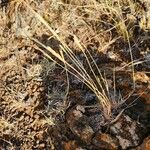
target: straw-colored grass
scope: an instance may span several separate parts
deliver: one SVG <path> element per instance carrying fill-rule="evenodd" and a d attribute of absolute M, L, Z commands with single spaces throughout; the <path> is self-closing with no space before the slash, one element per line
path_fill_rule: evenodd
<path fill-rule="evenodd" d="M 46 50 L 51 53 L 51 55 L 55 57 L 60 61 L 64 63 L 64 66 L 61 64 L 57 62 L 61 67 L 65 68 L 68 72 L 72 74 L 84 83 L 90 90 L 94 92 L 102 108 L 102 111 L 106 119 L 110 119 L 111 115 L 112 105 L 108 95 L 109 91 L 109 86 L 108 88 L 107 80 L 102 76 L 101 72 L 93 58 L 88 50 L 86 49 L 97 70 L 99 74 L 98 77 L 95 73 L 91 65 L 91 63 L 88 57 L 85 52 L 85 48 L 80 42 L 78 38 L 74 35 L 74 40 L 76 44 L 83 53 L 86 59 L 87 63 L 94 78 L 94 80 L 91 76 L 80 61 L 75 55 L 73 51 L 68 47 L 58 35 L 44 19 L 37 13 L 26 3 L 26 5 L 39 20 L 41 22 L 46 26 L 53 35 L 61 44 L 60 46 L 61 48 L 60 52 L 58 52 L 54 51 L 51 47 L 47 46 L 46 46 L 36 39 L 32 37 L 29 37 L 38 44 L 42 46 L 45 49 L 40 49 L 47 57 L 54 61 L 56 61 L 48 54 L 47 54 L 45 50 Z M 70 63 L 65 60 L 65 56 L 67 56 L 71 61 L 71 63 Z M 114 38 L 111 42 L 107 44 L 107 46 L 111 45 L 115 40 Z M 98 82 L 98 86 L 97 84 Z"/>
<path fill-rule="evenodd" d="M 77 36 L 73 34 L 74 40 L 74 42 L 78 48 L 83 54 L 87 62 L 87 64 L 90 70 L 91 74 L 89 74 L 89 71 L 85 69 L 85 67 L 81 62 L 76 56 L 74 52 L 64 41 L 59 35 L 58 32 L 53 29 L 47 19 L 46 20 L 31 7 L 28 3 L 24 1 L 20 1 L 19 4 L 22 2 L 31 12 L 39 21 L 41 23 L 46 27 L 55 39 L 59 41 L 60 43 L 60 48 L 59 52 L 57 52 L 53 49 L 50 47 L 45 45 L 35 38 L 28 32 L 24 33 L 33 41 L 40 45 L 40 46 L 39 50 L 47 57 L 59 65 L 71 74 L 72 74 L 77 78 L 83 82 L 91 91 L 95 93 L 102 109 L 104 115 L 106 119 L 110 119 L 112 113 L 113 105 L 111 100 L 109 96 L 109 87 L 107 81 L 107 80 L 102 74 L 100 69 L 97 65 L 94 59 L 86 47 Z M 108 16 L 113 21 L 112 26 L 110 29 L 105 31 L 105 33 L 109 32 L 114 29 L 116 29 L 116 30 L 120 36 L 120 37 L 114 38 L 111 40 L 105 45 L 104 44 L 100 51 L 103 51 L 121 37 L 123 37 L 127 42 L 128 44 L 131 60 L 130 64 L 127 66 L 131 66 L 133 77 L 133 91 L 135 87 L 135 80 L 134 78 L 135 74 L 134 67 L 134 63 L 130 41 L 130 38 L 132 38 L 132 36 L 129 32 L 129 28 L 126 24 L 126 21 L 123 16 L 121 6 L 121 1 L 116 1 L 116 3 L 111 2 L 113 1 L 106 0 L 99 2 L 98 2 L 94 0 L 90 0 L 86 5 L 81 4 L 81 2 L 77 1 L 72 2 L 71 0 L 69 4 L 65 4 L 60 2 L 55 3 L 58 5 L 61 5 L 70 7 L 74 6 L 76 9 L 81 8 L 85 8 L 86 13 L 87 13 L 92 16 L 94 13 L 99 12 Z M 130 8 L 133 14 L 135 13 L 135 7 L 133 3 L 131 1 L 127 0 L 126 2 Z M 91 60 L 95 67 L 99 75 L 96 74 L 91 64 Z M 85 22 L 80 16 L 80 18 L 84 24 Z M 54 57 L 57 58 L 58 61 L 55 60 Z M 114 83 L 114 87 L 115 89 L 115 85 Z M 89 30 L 91 30 L 90 27 Z M 96 17 L 95 20 L 97 19 Z"/>

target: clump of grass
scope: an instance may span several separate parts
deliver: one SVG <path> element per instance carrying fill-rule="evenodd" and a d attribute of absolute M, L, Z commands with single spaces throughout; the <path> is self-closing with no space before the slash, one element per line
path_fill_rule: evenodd
<path fill-rule="evenodd" d="M 80 80 L 96 95 L 100 105 L 102 109 L 103 114 L 106 120 L 108 120 L 111 118 L 113 106 L 113 103 L 110 98 L 109 93 L 109 87 L 107 81 L 107 80 L 102 74 L 94 59 L 86 47 L 80 41 L 77 37 L 77 36 L 73 34 L 74 40 L 74 42 L 83 54 L 86 60 L 88 66 L 90 70 L 91 74 L 90 74 L 88 70 L 86 70 L 82 63 L 77 57 L 74 52 L 64 41 L 58 34 L 43 17 L 33 10 L 33 8 L 29 6 L 26 2 L 24 2 L 25 4 L 40 22 L 51 32 L 53 37 L 54 37 L 59 41 L 60 45 L 60 49 L 58 52 L 53 49 L 49 46 L 47 46 L 42 43 L 38 40 L 27 33 L 30 39 L 38 44 L 43 48 L 39 48 L 40 51 L 47 57 L 56 63 L 63 68 L 68 72 L 73 75 Z M 123 16 L 120 2 L 118 0 L 116 3 L 112 3 L 112 1 L 108 1 L 108 0 L 100 2 L 98 2 L 94 0 L 90 1 L 87 5 L 82 5 L 82 6 L 75 4 L 74 5 L 79 8 L 80 7 L 88 8 L 86 10 L 90 12 L 90 13 L 95 9 L 103 14 L 105 12 L 106 15 L 110 15 L 110 17 L 113 21 L 112 28 L 108 30 L 110 31 L 115 28 L 120 35 L 121 36 L 128 42 L 131 59 L 131 65 L 133 73 L 133 83 L 134 81 L 134 68 L 132 52 L 130 42 L 130 35 L 128 31 L 128 29 L 126 25 L 126 21 Z M 107 45 L 107 47 L 116 41 L 119 37 L 111 40 Z M 98 73 L 98 76 L 94 70 L 92 64 L 94 64 L 94 67 Z M 53 58 L 57 58 L 58 61 L 57 61 Z M 132 3 L 129 4 L 132 6 Z M 128 3 L 130 2 L 129 0 Z"/>
<path fill-rule="evenodd" d="M 87 70 L 85 70 L 85 68 L 81 62 L 76 56 L 72 50 L 64 43 L 58 35 L 43 18 L 37 13 L 28 5 L 27 5 L 36 16 L 39 20 L 41 22 L 46 26 L 57 39 L 61 44 L 60 45 L 60 50 L 61 51 L 57 52 L 50 47 L 48 46 L 46 46 L 36 39 L 32 37 L 30 37 L 31 39 L 43 47 L 46 50 L 40 49 L 48 58 L 49 58 L 53 61 L 55 61 L 46 51 L 51 53 L 52 57 L 53 56 L 63 63 L 64 63 L 64 67 L 61 63 L 57 62 L 56 63 L 58 64 L 76 77 L 84 83 L 90 90 L 94 92 L 98 99 L 102 107 L 103 113 L 105 117 L 105 118 L 109 119 L 109 118 L 111 115 L 111 103 L 107 94 L 104 89 L 108 89 L 106 80 L 103 77 L 100 71 L 93 58 L 90 54 L 89 51 L 87 51 L 99 73 L 99 79 L 98 77 L 95 73 L 91 65 L 91 63 L 87 55 L 84 50 L 84 48 L 81 44 L 78 38 L 74 35 L 74 39 L 76 44 L 80 49 L 83 53 L 85 57 L 91 72 L 94 77 L 94 79 L 90 76 Z M 65 59 L 66 55 L 71 61 L 71 63 L 67 62 Z M 98 86 L 96 83 L 96 82 L 99 84 Z"/>

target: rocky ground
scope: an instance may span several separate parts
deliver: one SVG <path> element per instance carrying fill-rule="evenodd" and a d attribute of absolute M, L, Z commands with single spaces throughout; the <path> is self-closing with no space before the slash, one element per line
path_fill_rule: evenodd
<path fill-rule="evenodd" d="M 1 1 L 0 14 L 0 107 L 0 149 L 5 150 L 30 150 L 34 149 L 41 150 L 114 150 L 122 149 L 145 150 L 150 150 L 150 49 L 150 5 L 149 1 L 132 0 L 122 1 L 120 0 L 111 2 L 107 1 L 90 0 L 87 2 L 80 0 L 75 1 L 61 0 L 30 0 L 26 1 L 20 0 Z M 34 37 L 45 45 L 49 46 L 57 52 L 60 48 L 61 43 L 42 23 L 30 8 L 30 7 L 45 19 L 55 32 L 74 52 L 78 59 L 83 65 L 91 77 L 92 73 L 85 56 L 75 41 L 75 35 L 85 47 L 85 53 L 88 49 L 87 55 L 90 59 L 89 52 L 95 62 L 105 78 L 108 89 L 103 89 L 108 92 L 108 96 L 111 100 L 112 110 L 109 120 L 105 118 L 103 110 L 97 99 L 96 95 L 88 89 L 84 82 L 79 80 L 70 73 L 66 73 L 66 70 L 58 65 L 59 60 L 50 54 L 44 55 L 45 49 L 30 38 Z M 92 67 L 98 77 L 98 71 L 91 60 Z M 54 61 L 48 59 L 47 55 L 52 57 Z M 67 61 L 71 60 L 66 57 Z"/>

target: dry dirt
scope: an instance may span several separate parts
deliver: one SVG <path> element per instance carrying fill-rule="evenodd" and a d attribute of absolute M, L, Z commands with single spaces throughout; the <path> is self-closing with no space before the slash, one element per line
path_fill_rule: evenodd
<path fill-rule="evenodd" d="M 115 5 L 119 2 L 125 24 L 116 26 L 113 25 L 120 19 L 110 16 L 106 13 L 100 13 L 96 4 L 102 4 L 98 0 L 86 2 L 81 0 L 77 1 L 57 0 L 28 0 L 25 4 L 23 0 L 2 0 L 0 10 L 0 150 L 77 150 L 115 150 L 122 149 L 149 150 L 150 146 L 150 47 L 150 21 L 148 16 L 150 16 L 150 5 L 149 1 L 132 0 L 123 2 L 120 0 L 114 1 Z M 35 11 L 43 17 L 56 32 L 74 52 L 90 75 L 92 74 L 85 57 L 74 41 L 74 34 L 78 37 L 85 47 L 90 53 L 100 69 L 106 80 L 109 87 L 109 96 L 112 101 L 113 108 L 110 120 L 105 119 L 96 97 L 83 83 L 71 74 L 67 74 L 65 69 L 61 68 L 57 63 L 48 59 L 40 50 L 43 48 L 28 37 L 35 37 L 45 45 L 51 47 L 56 51 L 60 51 L 60 43 L 44 25 L 38 20 L 30 9 L 26 5 L 26 3 L 32 7 Z M 133 72 L 131 63 L 134 59 L 134 73 L 135 89 L 133 85 Z M 124 30 L 123 25 L 126 25 L 127 30 L 130 34 L 130 38 L 128 39 Z M 93 69 L 97 75 L 98 73 L 93 64 Z M 131 60 L 130 49 L 131 48 L 133 57 Z M 90 5 L 96 6 L 90 9 Z M 129 8 L 129 1 L 132 5 Z M 58 62 L 59 60 L 51 56 Z M 111 39 L 115 39 L 112 43 Z"/>

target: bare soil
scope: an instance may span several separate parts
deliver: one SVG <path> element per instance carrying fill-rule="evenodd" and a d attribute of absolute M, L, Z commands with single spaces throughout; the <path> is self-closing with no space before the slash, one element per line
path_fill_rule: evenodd
<path fill-rule="evenodd" d="M 52 56 L 56 62 L 49 60 L 40 50 L 42 47 L 30 39 L 26 33 L 30 33 L 30 35 L 36 38 L 45 45 L 53 48 L 56 52 L 60 50 L 60 42 L 50 32 L 34 15 L 21 0 L 1 1 L 0 14 L 0 150 L 7 150 L 83 150 L 117 150 L 122 149 L 149 150 L 150 144 L 150 46 L 150 21 L 148 17 L 150 5 L 149 1 L 131 1 L 136 9 L 134 14 L 129 6 L 128 8 L 128 3 L 121 6 L 123 16 L 126 20 L 127 31 L 132 34 L 128 41 L 121 30 L 113 26 L 114 20 L 106 14 L 96 14 L 96 10 L 86 8 L 82 7 L 89 5 L 88 2 L 59 0 L 60 1 L 46 0 L 40 0 L 36 1 L 32 0 L 26 2 L 50 24 L 50 25 L 62 38 L 65 42 L 74 52 L 90 75 L 92 76 L 91 70 L 84 55 L 75 43 L 73 35 L 76 35 L 88 50 L 105 78 L 109 88 L 109 96 L 112 100 L 113 108 L 111 117 L 108 121 L 104 118 L 103 113 L 96 96 L 87 88 L 85 84 L 68 72 L 57 64 L 58 60 Z M 133 73 L 131 61 L 134 61 L 134 76 L 135 86 L 133 82 Z M 96 67 L 91 63 L 96 75 L 99 75 Z M 131 59 L 130 49 L 131 49 L 133 58 Z M 110 44 L 112 38 L 116 40 Z M 89 53 L 85 51 L 87 55 L 90 59 Z"/>

